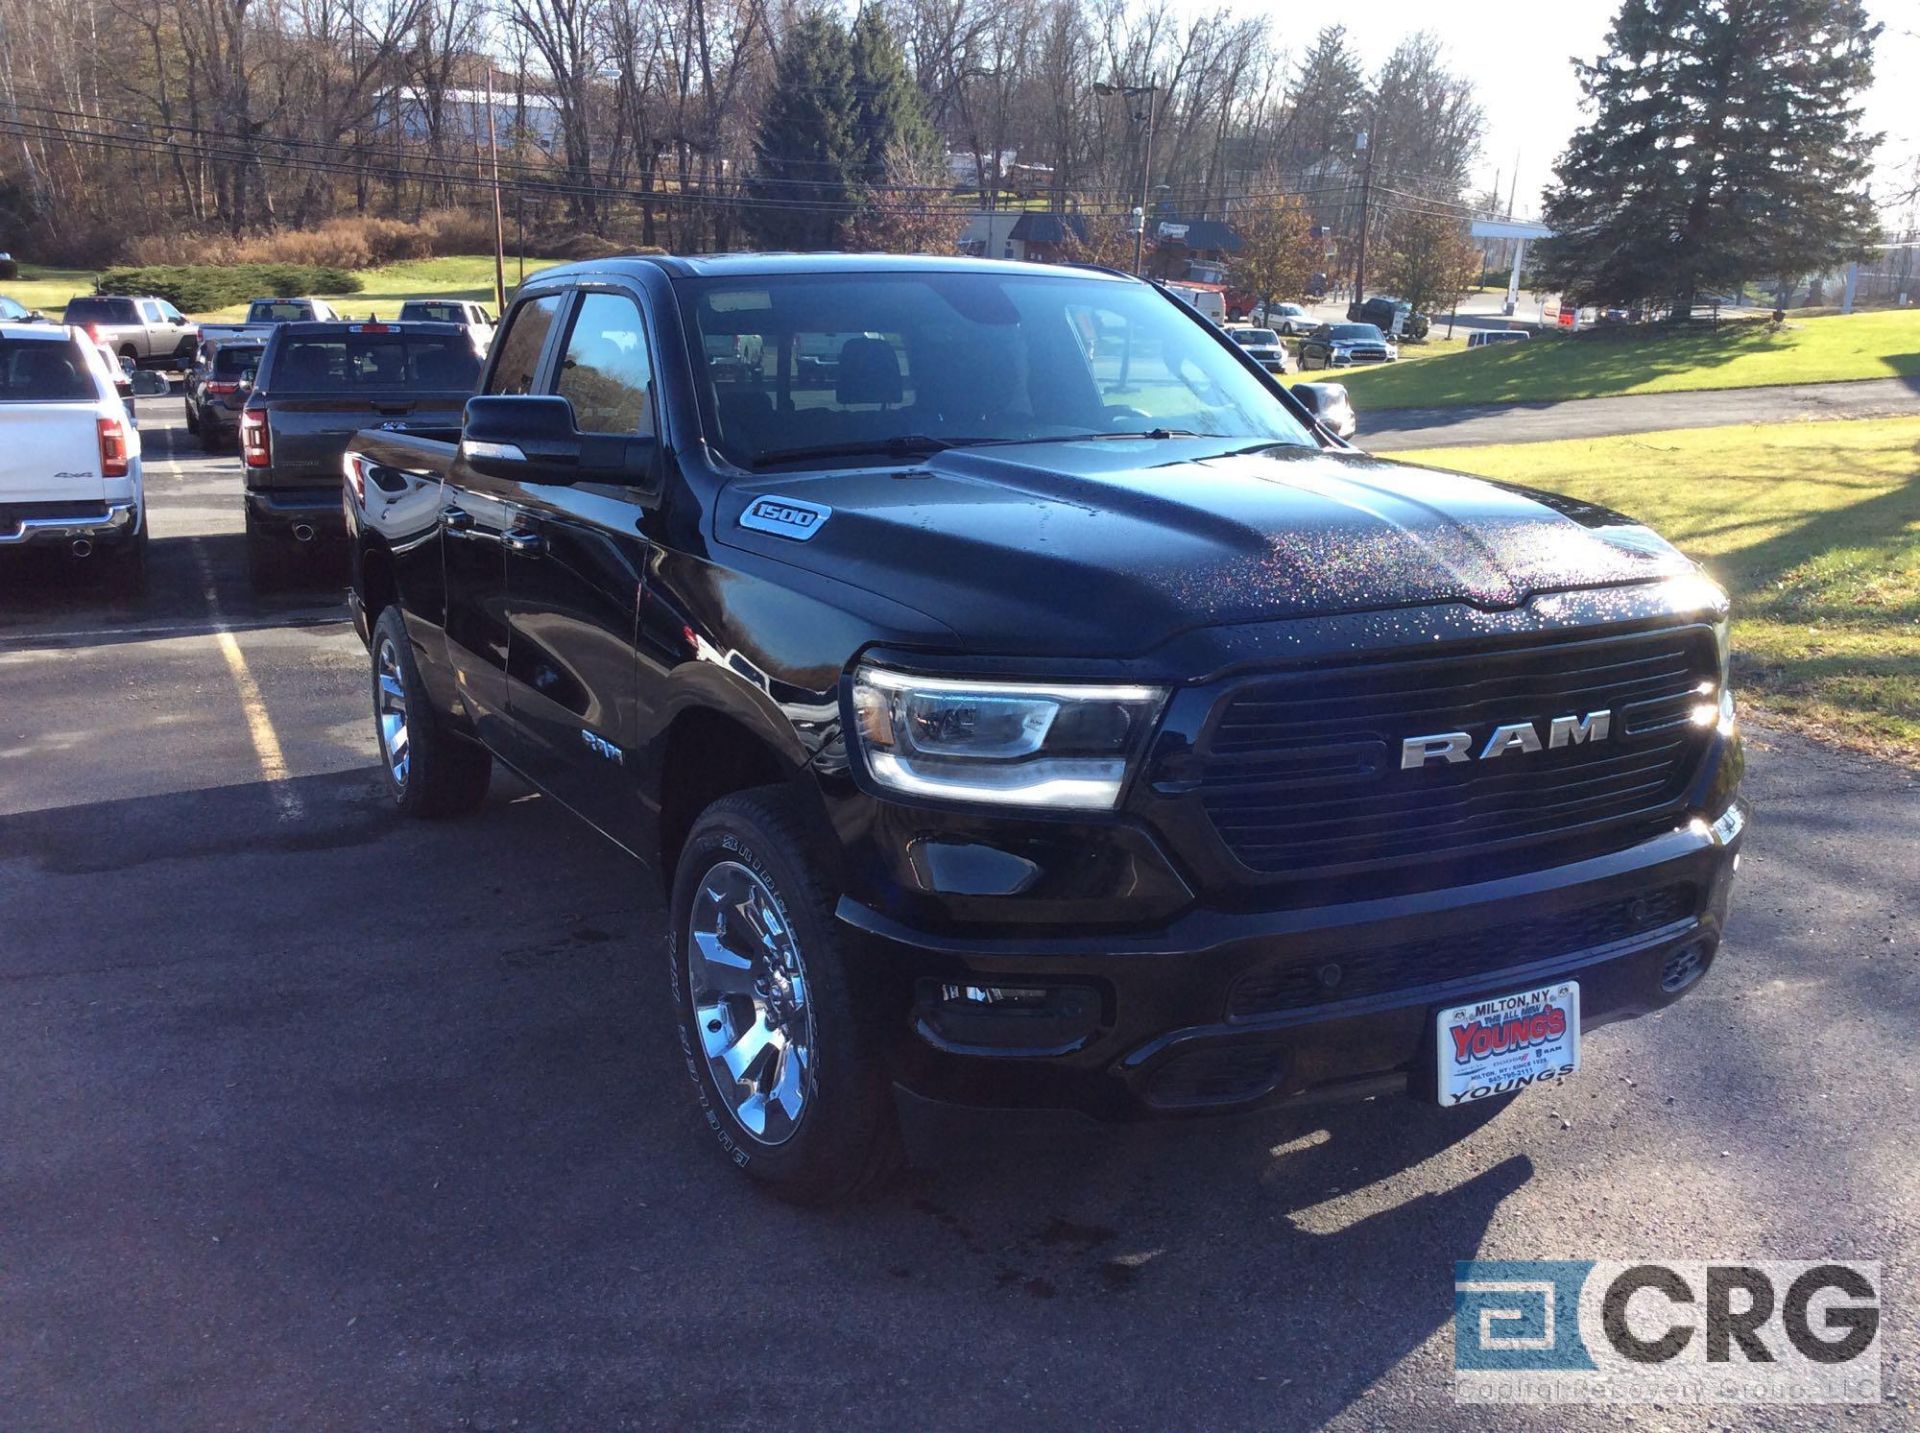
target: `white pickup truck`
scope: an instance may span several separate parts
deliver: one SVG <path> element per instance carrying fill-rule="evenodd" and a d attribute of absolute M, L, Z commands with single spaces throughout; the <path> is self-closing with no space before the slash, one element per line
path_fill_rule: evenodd
<path fill-rule="evenodd" d="M 27 547 L 50 547 L 104 566 L 110 576 L 132 587 L 144 580 L 148 530 L 144 497 L 140 438 L 97 346 L 84 332 L 65 325 L 0 323 L 0 561 Z"/>

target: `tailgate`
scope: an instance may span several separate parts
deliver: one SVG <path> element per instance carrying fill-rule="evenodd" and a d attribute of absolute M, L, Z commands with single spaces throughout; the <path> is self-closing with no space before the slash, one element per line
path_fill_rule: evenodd
<path fill-rule="evenodd" d="M 101 470 L 97 409 L 94 404 L 66 402 L 11 402 L 0 404 L 0 508 L 12 503 L 104 501 L 107 489 Z"/>
<path fill-rule="evenodd" d="M 452 394 L 397 394 L 376 399 L 361 394 L 326 397 L 270 399 L 267 404 L 271 449 L 271 480 L 274 485 L 295 485 L 337 481 L 341 475 L 340 461 L 353 435 L 363 429 L 394 431 L 459 429 L 468 393 Z"/>

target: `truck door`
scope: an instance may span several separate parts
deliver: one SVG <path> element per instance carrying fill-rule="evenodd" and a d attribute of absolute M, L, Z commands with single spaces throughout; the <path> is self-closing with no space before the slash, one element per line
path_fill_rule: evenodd
<path fill-rule="evenodd" d="M 440 519 L 446 590 L 446 645 L 457 693 L 482 740 L 512 761 L 517 755 L 507 721 L 506 671 L 509 652 L 506 541 L 518 513 L 510 500 L 518 486 L 477 472 L 457 453 L 448 473 Z M 557 294 L 524 301 L 511 313 L 499 357 L 484 387 L 488 394 L 535 393 L 541 365 L 564 300 Z"/>
<path fill-rule="evenodd" d="M 648 474 L 633 472 L 633 483 L 524 484 L 516 495 L 517 523 L 505 539 L 509 622 L 508 699 L 524 773 L 608 833 L 637 851 L 648 850 L 644 808 L 636 793 L 636 623 L 650 543 L 641 530 L 649 511 L 635 491 Z M 577 291 L 557 358 L 539 390 L 568 398 L 581 433 L 651 440 L 657 433 L 654 365 L 640 305 L 630 292 L 612 287 Z M 657 446 L 636 444 L 633 452 L 657 457 Z"/>

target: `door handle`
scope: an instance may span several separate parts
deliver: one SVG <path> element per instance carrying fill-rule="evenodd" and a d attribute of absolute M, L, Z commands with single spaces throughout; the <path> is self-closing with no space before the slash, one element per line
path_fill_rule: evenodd
<path fill-rule="evenodd" d="M 472 515 L 459 507 L 450 505 L 444 508 L 441 517 L 442 526 L 448 533 L 463 534 L 470 532 L 473 526 Z"/>
<path fill-rule="evenodd" d="M 510 553 L 526 556 L 537 556 L 546 550 L 546 540 L 538 532 L 525 529 L 514 529 L 503 533 L 500 540 Z"/>

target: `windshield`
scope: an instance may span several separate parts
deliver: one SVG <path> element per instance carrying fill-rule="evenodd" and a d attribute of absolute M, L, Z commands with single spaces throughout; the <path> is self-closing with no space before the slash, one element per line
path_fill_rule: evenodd
<path fill-rule="evenodd" d="M 270 389 L 280 392 L 307 393 L 405 389 L 470 392 L 478 382 L 480 362 L 469 340 L 451 335 L 347 335 L 293 339 L 277 352 L 270 376 Z"/>
<path fill-rule="evenodd" d="M 83 352 L 74 340 L 0 339 L 0 402 L 57 402 L 94 401 L 98 395 Z"/>
<path fill-rule="evenodd" d="M 309 320 L 312 316 L 312 306 L 305 301 L 291 300 L 275 301 L 257 301 L 250 307 L 248 322 L 295 322 Z"/>
<path fill-rule="evenodd" d="M 1131 433 L 1189 433 L 1313 445 L 1311 436 L 1274 395 L 1221 344 L 1217 331 L 1195 321 L 1147 286 L 1092 277 L 932 271 L 928 272 L 761 276 L 685 281 L 679 285 L 694 355 L 706 368 L 700 394 L 706 429 L 727 459 L 745 468 L 824 450 L 853 461 L 967 443 L 1041 441 Z"/>
<path fill-rule="evenodd" d="M 1277 346 L 1279 342 L 1278 336 L 1270 330 L 1260 329 L 1240 329 L 1230 331 L 1230 336 L 1238 343 L 1248 346 Z"/>
<path fill-rule="evenodd" d="M 1384 342 L 1384 335 L 1376 326 L 1368 324 L 1343 324 L 1332 326 L 1331 336 L 1336 339 L 1370 342 Z"/>
<path fill-rule="evenodd" d="M 463 306 L 453 303 L 411 301 L 403 305 L 400 316 L 402 320 L 455 323 L 464 324 L 469 320 Z"/>

